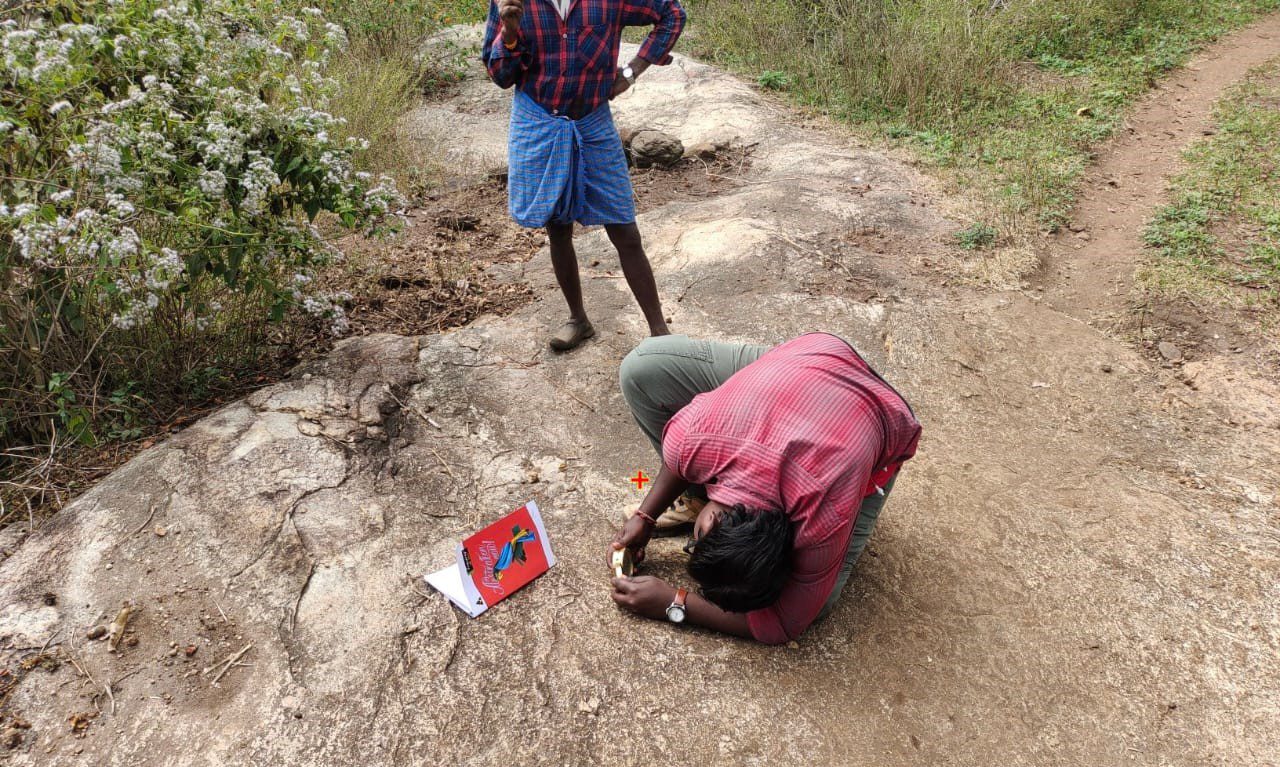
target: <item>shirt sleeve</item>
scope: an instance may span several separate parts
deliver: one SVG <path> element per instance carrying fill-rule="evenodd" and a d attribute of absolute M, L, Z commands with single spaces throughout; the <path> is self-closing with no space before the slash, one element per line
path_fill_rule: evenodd
<path fill-rule="evenodd" d="M 504 89 L 516 85 L 532 64 L 532 50 L 526 34 L 522 31 L 515 49 L 508 49 L 502 40 L 500 32 L 501 23 L 498 14 L 496 3 L 491 1 L 481 57 L 493 82 Z"/>
<path fill-rule="evenodd" d="M 653 25 L 654 28 L 639 50 L 638 56 L 651 64 L 658 65 L 668 65 L 672 60 L 670 52 L 674 47 L 684 27 L 686 14 L 678 0 L 623 0 L 622 22 L 624 26 L 644 26 Z"/>
<path fill-rule="evenodd" d="M 669 419 L 662 433 L 662 456 L 664 464 L 686 480 L 696 483 L 698 480 L 691 479 L 687 472 L 691 470 L 686 452 L 690 425 L 694 420 L 699 406 L 696 399 Z"/>

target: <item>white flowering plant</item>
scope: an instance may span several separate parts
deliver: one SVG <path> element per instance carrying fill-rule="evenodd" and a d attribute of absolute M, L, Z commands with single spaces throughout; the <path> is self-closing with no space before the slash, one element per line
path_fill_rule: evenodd
<path fill-rule="evenodd" d="M 0 17 L 0 353 L 0 431 L 6 444 L 41 433 L 55 413 L 67 428 L 65 409 L 54 408 L 54 390 L 64 406 L 69 392 L 101 401 L 168 352 L 179 351 L 188 362 L 202 358 L 190 351 L 300 310 L 325 319 L 335 333 L 345 329 L 340 298 L 315 290 L 314 270 L 337 256 L 312 223 L 321 215 L 348 229 L 380 234 L 394 228 L 402 201 L 391 180 L 356 171 L 352 161 L 364 148 L 359 138 L 341 138 L 343 123 L 325 110 L 335 84 L 325 75 L 330 59 L 345 43 L 345 32 L 312 8 L 293 14 L 277 0 L 48 0 Z M 94 439 L 87 425 L 79 437 Z"/>

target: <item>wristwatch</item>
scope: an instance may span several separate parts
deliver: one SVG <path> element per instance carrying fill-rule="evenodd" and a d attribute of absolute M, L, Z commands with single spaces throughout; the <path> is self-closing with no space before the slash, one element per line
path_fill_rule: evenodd
<path fill-rule="evenodd" d="M 679 588 L 675 597 L 672 602 L 666 609 L 667 618 L 674 623 L 681 623 L 685 620 L 686 614 L 686 609 L 685 605 L 687 594 L 687 590 L 683 588 Z"/>
<path fill-rule="evenodd" d="M 622 69 L 622 75 L 627 81 L 629 85 L 634 86 L 636 81 L 636 75 L 633 69 L 630 65 L 628 65 Z"/>

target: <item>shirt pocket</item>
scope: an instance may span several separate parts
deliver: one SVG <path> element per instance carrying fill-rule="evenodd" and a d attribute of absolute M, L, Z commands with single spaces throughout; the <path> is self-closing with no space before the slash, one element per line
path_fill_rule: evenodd
<path fill-rule="evenodd" d="M 612 43 L 609 24 L 599 24 L 597 25 L 585 25 L 579 28 L 577 43 L 577 56 L 583 71 L 594 72 L 616 69 L 616 61 L 612 60 Z"/>

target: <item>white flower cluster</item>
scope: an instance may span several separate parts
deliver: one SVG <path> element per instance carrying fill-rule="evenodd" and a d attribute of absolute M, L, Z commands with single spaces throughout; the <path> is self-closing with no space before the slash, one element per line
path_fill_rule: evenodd
<path fill-rule="evenodd" d="M 109 0 L 84 13 L 86 23 L 51 25 L 39 19 L 0 21 L 0 135 L 29 174 L 0 189 L 0 267 L 59 274 L 78 294 L 94 296 L 118 328 L 147 324 L 161 303 L 183 302 L 199 279 L 220 290 L 255 290 L 292 297 L 295 305 L 343 330 L 342 297 L 316 295 L 309 272 L 332 255 L 313 227 L 297 225 L 298 215 L 335 211 L 347 225 L 375 231 L 392 221 L 403 202 L 391 181 L 353 172 L 352 154 L 368 145 L 356 139 L 338 140 L 343 122 L 324 110 L 335 84 L 324 75 L 329 56 L 347 43 L 344 32 L 313 9 L 263 22 L 248 17 L 237 0 L 209 0 L 201 5 L 175 0 Z M 187 318 L 198 329 L 209 325 L 207 292 Z"/>

